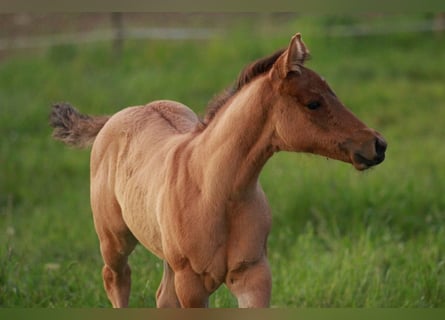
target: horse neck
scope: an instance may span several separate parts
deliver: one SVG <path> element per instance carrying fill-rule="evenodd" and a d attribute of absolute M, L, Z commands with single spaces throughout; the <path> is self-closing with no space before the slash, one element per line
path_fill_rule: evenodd
<path fill-rule="evenodd" d="M 271 88 L 267 81 L 267 78 L 263 76 L 248 85 L 228 102 L 218 113 L 198 138 L 197 153 L 198 161 L 204 162 L 202 176 L 204 187 L 208 183 L 208 188 L 213 189 L 218 193 L 227 192 L 232 196 L 241 195 L 256 187 L 260 171 L 266 162 L 272 155 L 275 150 L 271 143 L 274 132 L 274 127 L 270 116 L 271 104 Z"/>

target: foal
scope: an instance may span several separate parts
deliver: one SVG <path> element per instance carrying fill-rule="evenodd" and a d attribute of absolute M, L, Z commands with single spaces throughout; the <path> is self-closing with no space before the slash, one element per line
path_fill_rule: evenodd
<path fill-rule="evenodd" d="M 155 101 L 143 106 L 129 107 L 111 116 L 94 117 L 80 114 L 68 104 L 54 105 L 51 117 L 54 137 L 70 145 L 82 147 L 93 144 L 91 154 L 91 205 L 104 263 L 103 280 L 108 297 L 114 307 L 125 307 L 128 303 L 131 284 L 128 257 L 138 242 L 164 261 L 164 274 L 156 295 L 158 307 L 204 307 L 208 305 L 208 298 L 223 282 L 236 297 L 240 307 L 266 307 L 270 304 L 271 276 L 266 253 L 266 243 L 271 221 L 270 208 L 258 180 L 259 174 L 267 160 L 277 151 L 308 152 L 351 163 L 357 170 L 364 170 L 383 161 L 387 144 L 380 134 L 366 126 L 345 108 L 328 85 L 319 75 L 302 65 L 309 53 L 298 32 L 291 40 L 288 48 L 252 63 L 242 71 L 234 87 L 212 102 L 204 121 L 200 121 L 194 112 L 184 105 L 173 101 Z"/>

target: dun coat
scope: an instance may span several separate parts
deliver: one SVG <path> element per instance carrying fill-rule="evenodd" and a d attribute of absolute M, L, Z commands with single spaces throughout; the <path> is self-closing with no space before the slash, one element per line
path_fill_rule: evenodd
<path fill-rule="evenodd" d="M 234 86 L 213 100 L 202 122 L 186 105 L 172 101 L 155 101 L 143 106 L 129 107 L 111 116 L 89 116 L 81 114 L 68 104 L 58 104 L 53 107 L 51 123 L 54 128 L 54 137 L 70 145 L 81 147 L 92 145 L 91 158 L 91 205 L 104 263 L 103 272 L 104 287 L 114 308 L 128 306 L 131 285 L 128 257 L 138 242 L 164 261 L 164 273 L 157 294 L 157 307 L 206 307 L 211 293 L 224 283 L 236 297 L 240 307 L 268 307 L 271 293 L 271 275 L 266 253 L 266 244 L 271 222 L 271 215 L 267 200 L 258 180 L 259 175 L 266 161 L 275 153 L 281 151 L 308 152 L 350 163 L 358 170 L 363 170 L 384 161 L 386 142 L 380 134 L 369 128 L 346 109 L 325 81 L 313 71 L 303 66 L 309 52 L 302 40 L 298 32 L 291 40 L 288 48 L 252 63 L 243 70 Z"/>

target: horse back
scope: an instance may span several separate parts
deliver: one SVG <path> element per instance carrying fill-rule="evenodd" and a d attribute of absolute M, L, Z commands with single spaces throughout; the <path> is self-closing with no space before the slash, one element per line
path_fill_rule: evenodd
<path fill-rule="evenodd" d="M 128 107 L 118 112 L 111 117 L 99 133 L 93 145 L 91 156 L 91 170 L 93 175 L 103 161 L 109 160 L 118 165 L 122 158 L 128 159 L 132 157 L 137 157 L 154 151 L 159 148 L 162 148 L 176 137 L 193 132 L 200 122 L 196 114 L 186 106 L 177 102 L 166 100 L 155 101 L 143 106 Z"/>

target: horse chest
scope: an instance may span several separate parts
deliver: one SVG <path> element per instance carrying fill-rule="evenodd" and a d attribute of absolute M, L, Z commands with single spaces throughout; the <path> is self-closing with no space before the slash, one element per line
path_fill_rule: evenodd
<path fill-rule="evenodd" d="M 257 205 L 263 201 L 258 201 L 251 204 L 236 202 L 227 202 L 213 209 L 200 210 L 199 205 L 191 205 L 187 209 L 164 212 L 164 218 L 161 227 L 163 231 L 163 245 L 168 260 L 174 269 L 182 269 L 185 264 L 189 264 L 196 274 L 208 275 L 217 282 L 224 281 L 227 272 L 247 262 L 257 261 L 264 253 L 266 240 L 270 225 L 270 217 L 268 208 Z"/>

